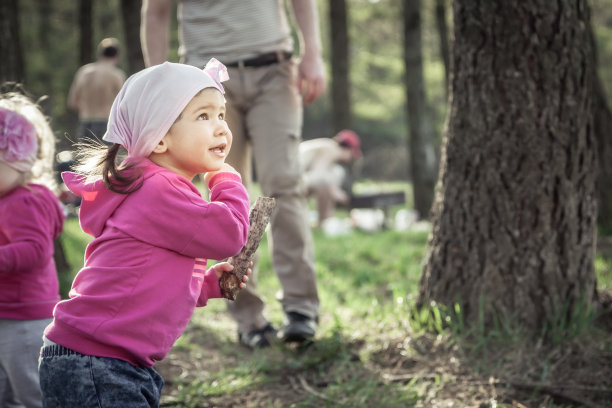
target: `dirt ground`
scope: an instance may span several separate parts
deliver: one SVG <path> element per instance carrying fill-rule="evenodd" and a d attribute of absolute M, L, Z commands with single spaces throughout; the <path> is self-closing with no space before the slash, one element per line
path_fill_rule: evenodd
<path fill-rule="evenodd" d="M 457 407 L 495 408 L 499 406 L 524 408 L 541 407 L 576 407 L 599 408 L 612 407 L 612 353 L 609 340 L 594 339 L 569 342 L 551 353 L 550 348 L 544 345 L 535 345 L 517 350 L 488 350 L 486 360 L 491 363 L 486 370 L 477 368 L 483 364 L 482 356 L 468 356 L 448 338 L 430 335 L 423 335 L 419 337 L 377 338 L 374 345 L 361 340 L 354 340 L 347 344 L 356 361 L 360 360 L 360 353 L 366 347 L 376 350 L 360 367 L 377 377 L 380 384 L 410 384 L 422 395 L 415 406 L 420 408 Z M 221 338 L 200 326 L 190 326 L 187 331 L 193 344 L 189 347 L 175 347 L 164 361 L 155 366 L 166 380 L 161 406 L 172 407 L 186 406 L 186 402 L 179 399 L 176 379 L 187 380 L 206 379 L 212 373 L 237 365 L 240 359 L 253 353 L 242 348 L 235 355 L 227 351 L 228 338 Z M 351 406 L 340 401 L 331 401 L 325 391 L 331 384 L 324 376 L 287 369 L 287 372 L 276 372 L 272 380 L 233 394 L 210 395 L 202 407 L 290 407 L 307 400 L 318 402 L 308 406 Z M 604 330 L 603 335 L 609 339 L 612 334 L 612 301 L 608 301 L 606 311 L 597 323 Z M 419 353 L 405 353 L 408 346 Z M 538 383 L 545 370 L 546 382 Z"/>

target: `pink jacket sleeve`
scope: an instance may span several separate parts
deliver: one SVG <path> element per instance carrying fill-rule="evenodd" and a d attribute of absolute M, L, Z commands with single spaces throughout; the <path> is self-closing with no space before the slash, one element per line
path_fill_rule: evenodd
<path fill-rule="evenodd" d="M 204 284 L 196 305 L 199 307 L 206 306 L 208 299 L 217 298 L 222 298 L 221 290 L 217 276 L 212 267 L 206 271 L 204 279 Z"/>
<path fill-rule="evenodd" d="M 110 219 L 108 225 L 125 231 L 136 238 L 162 248 L 168 249 L 189 257 L 220 260 L 237 254 L 246 241 L 249 227 L 249 201 L 247 192 L 241 183 L 239 176 L 219 178 L 215 185 L 211 185 L 211 202 L 204 200 L 190 182 L 182 177 L 171 175 L 167 172 L 155 175 L 145 181 L 144 186 L 129 196 L 122 205 L 125 209 Z"/>
<path fill-rule="evenodd" d="M 55 215 L 55 211 L 51 211 L 42 201 L 28 197 L 11 203 L 6 212 L 12 215 L 2 220 L 1 226 L 2 234 L 8 237 L 9 243 L 0 246 L 0 273 L 35 269 L 47 263 L 53 255 L 53 241 L 57 234 L 57 222 L 49 218 Z"/>

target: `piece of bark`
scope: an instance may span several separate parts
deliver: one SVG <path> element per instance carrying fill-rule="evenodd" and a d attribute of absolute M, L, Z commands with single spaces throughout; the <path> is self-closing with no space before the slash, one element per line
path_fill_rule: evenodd
<path fill-rule="evenodd" d="M 224 273 L 219 280 L 221 290 L 223 297 L 234 301 L 240 289 L 240 284 L 249 266 L 262 238 L 275 205 L 275 199 L 268 197 L 259 197 L 250 209 L 249 220 L 250 226 L 247 240 L 241 251 L 237 255 L 227 260 L 234 265 L 234 269 L 229 273 Z"/>

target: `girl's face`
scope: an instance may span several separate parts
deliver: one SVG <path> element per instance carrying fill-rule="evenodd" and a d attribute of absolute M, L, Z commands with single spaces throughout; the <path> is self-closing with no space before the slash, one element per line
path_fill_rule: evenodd
<path fill-rule="evenodd" d="M 196 95 L 185 108 L 178 119 L 172 126 L 161 142 L 166 148 L 163 159 L 159 164 L 184 176 L 191 180 L 196 174 L 219 170 L 224 162 L 230 150 L 232 139 L 232 135 L 225 120 L 225 100 L 222 94 L 215 88 L 206 88 Z"/>
<path fill-rule="evenodd" d="M 22 183 L 23 179 L 23 173 L 20 172 L 9 166 L 4 160 L 0 159 L 0 198 L 6 194 Z"/>

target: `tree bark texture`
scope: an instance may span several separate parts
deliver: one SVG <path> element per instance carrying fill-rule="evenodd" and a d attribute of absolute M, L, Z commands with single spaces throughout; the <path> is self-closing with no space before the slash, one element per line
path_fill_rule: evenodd
<path fill-rule="evenodd" d="M 437 170 L 436 156 L 433 142 L 435 138 L 435 133 L 427 105 L 424 82 L 421 34 L 421 0 L 404 0 L 404 51 L 406 100 L 409 134 L 409 149 L 415 210 L 420 218 L 429 218 L 431 206 L 433 199 Z"/>
<path fill-rule="evenodd" d="M 336 133 L 343 129 L 348 129 L 352 128 L 351 119 L 350 90 L 349 71 L 349 41 L 347 23 L 347 9 L 345 0 L 329 0 L 331 47 L 331 66 L 332 76 L 331 81 L 332 103 L 332 121 L 334 133 Z"/>
<path fill-rule="evenodd" d="M 142 0 L 121 0 L 121 7 L 126 43 L 126 52 L 129 70 L 130 75 L 143 69 L 144 67 L 144 62 L 140 39 L 140 34 L 141 8 Z"/>
<path fill-rule="evenodd" d="M 275 199 L 268 197 L 259 197 L 255 202 L 251 208 L 249 216 L 250 226 L 247 241 L 240 252 L 228 261 L 234 265 L 234 269 L 229 273 L 223 274 L 220 279 L 220 286 L 223 297 L 234 301 L 240 289 L 240 283 L 250 264 L 262 238 L 268 224 L 270 217 L 275 206 Z"/>
<path fill-rule="evenodd" d="M 23 82 L 25 77 L 24 66 L 24 61 L 20 36 L 19 31 L 19 10 L 17 0 L 5 0 L 0 2 L 0 82 L 3 83 L 7 81 L 19 82 Z"/>
<path fill-rule="evenodd" d="M 442 162 L 433 209 L 433 223 L 420 291 L 420 302 L 437 301 L 448 305 L 459 301 L 466 319 L 475 319 L 481 302 L 488 322 L 493 313 L 507 317 L 514 316 L 526 327 L 535 329 L 558 316 L 565 305 L 570 311 L 580 302 L 591 303 L 595 287 L 594 269 L 596 212 L 595 181 L 597 156 L 592 125 L 593 53 L 588 31 L 590 15 L 586 0 L 533 1 L 507 0 L 456 0 L 453 5 L 455 41 L 452 52 L 451 97 L 448 127 L 442 147 Z"/>

